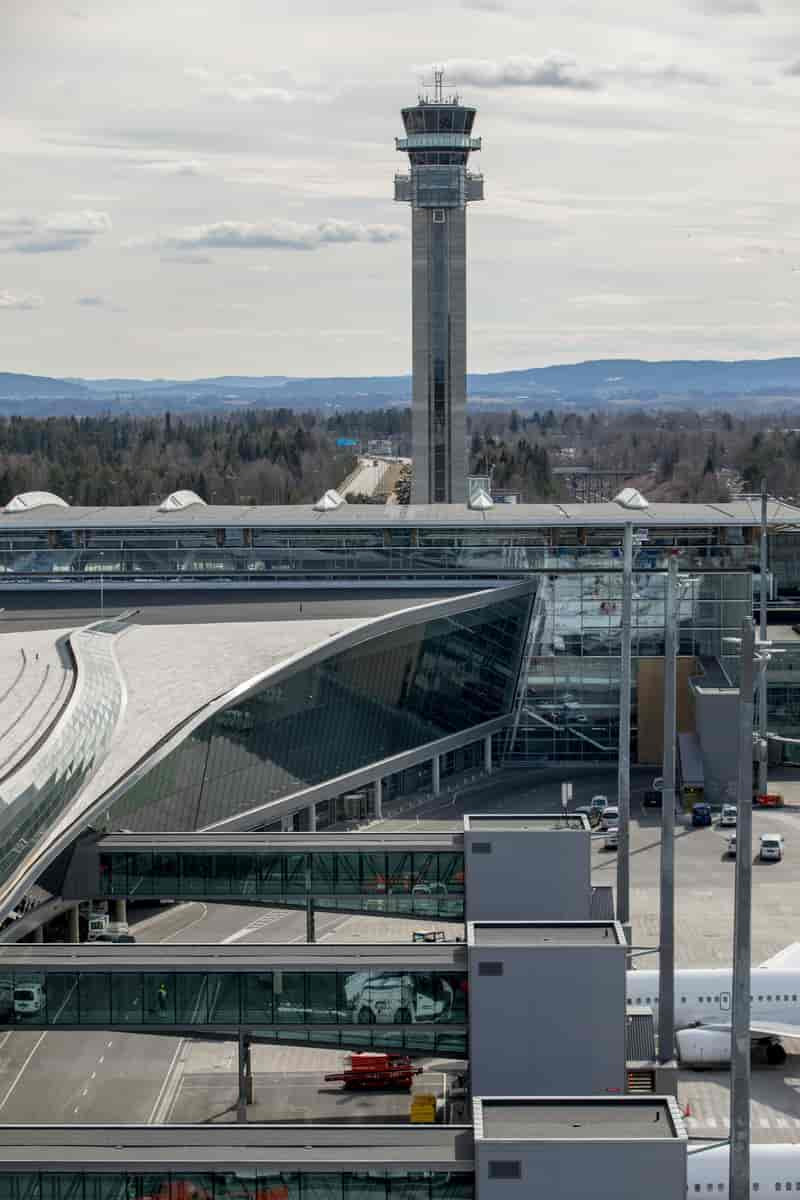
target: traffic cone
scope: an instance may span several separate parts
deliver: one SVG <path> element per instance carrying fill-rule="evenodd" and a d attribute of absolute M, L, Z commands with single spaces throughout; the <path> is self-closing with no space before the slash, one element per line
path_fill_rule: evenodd
<path fill-rule="evenodd" d="M 692 1117 L 691 1106 L 688 1101 L 685 1105 L 683 1115 L 684 1119 L 688 1119 Z"/>

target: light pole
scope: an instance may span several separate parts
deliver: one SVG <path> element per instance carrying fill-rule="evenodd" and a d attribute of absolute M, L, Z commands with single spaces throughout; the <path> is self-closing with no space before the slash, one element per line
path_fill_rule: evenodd
<path fill-rule="evenodd" d="M 741 639 L 724 639 L 738 643 L 741 649 L 738 718 L 737 844 L 734 905 L 734 930 L 732 996 L 729 1195 L 732 1200 L 750 1200 L 750 1116 L 751 1070 L 750 1014 L 752 906 L 752 818 L 754 715 L 754 676 L 757 665 L 766 679 L 766 655 L 771 643 L 757 640 L 752 617 L 743 621 Z"/>
<path fill-rule="evenodd" d="M 659 936 L 659 1010 L 658 1053 L 660 1062 L 671 1062 L 674 1046 L 674 985 L 675 963 L 674 930 L 674 843 L 676 756 L 676 677 L 679 605 L 678 596 L 678 558 L 673 556 L 668 563 L 665 615 L 663 765 L 661 796 L 661 818 Z"/>
<path fill-rule="evenodd" d="M 768 495 L 766 489 L 766 480 L 761 480 L 760 545 L 760 593 L 759 616 L 759 641 L 764 644 L 767 639 L 767 596 L 768 574 Z M 760 687 L 758 701 L 758 725 L 760 741 L 758 771 L 758 793 L 764 795 L 768 790 L 768 765 L 767 742 L 768 700 L 766 666 L 760 675 Z"/>
<path fill-rule="evenodd" d="M 680 604 L 686 589 L 695 582 L 692 576 L 680 578 L 678 557 L 671 557 L 668 566 L 665 612 L 663 759 L 661 786 L 661 818 L 659 936 L 659 1017 L 658 1044 L 659 1062 L 670 1062 L 674 1052 L 675 923 L 674 836 L 676 796 L 677 683 L 676 678 L 679 644 Z"/>
<path fill-rule="evenodd" d="M 630 921 L 629 829 L 630 825 L 630 739 L 631 717 L 631 665 L 633 526 L 631 522 L 627 522 L 624 528 L 622 606 L 621 617 L 620 713 L 618 749 L 618 844 L 617 867 L 617 915 L 621 924 L 626 927 Z"/>
<path fill-rule="evenodd" d="M 100 552 L 100 614 L 102 619 L 104 612 L 104 552 L 102 549 Z"/>

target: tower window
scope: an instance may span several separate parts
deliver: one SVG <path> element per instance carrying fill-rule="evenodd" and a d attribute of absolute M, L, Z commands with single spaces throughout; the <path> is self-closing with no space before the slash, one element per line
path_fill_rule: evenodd
<path fill-rule="evenodd" d="M 445 214 L 443 209 L 433 209 L 432 215 L 432 219 L 434 223 L 445 223 Z"/>

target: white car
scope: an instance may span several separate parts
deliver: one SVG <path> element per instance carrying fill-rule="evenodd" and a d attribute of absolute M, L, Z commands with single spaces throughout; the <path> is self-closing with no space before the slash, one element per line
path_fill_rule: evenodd
<path fill-rule="evenodd" d="M 722 806 L 719 822 L 720 827 L 735 827 L 737 823 L 737 809 L 735 805 L 726 804 Z"/>
<path fill-rule="evenodd" d="M 618 849 L 618 826 L 611 826 L 606 832 L 603 845 L 605 849 L 614 850 Z"/>
<path fill-rule="evenodd" d="M 617 825 L 619 818 L 619 810 L 617 806 L 613 805 L 608 805 L 602 810 L 600 821 L 600 826 L 602 830 L 607 831 L 613 826 Z"/>
<path fill-rule="evenodd" d="M 784 839 L 782 835 L 778 834 L 762 834 L 760 838 L 760 843 L 759 856 L 762 861 L 779 861 L 783 858 L 784 850 Z"/>
<path fill-rule="evenodd" d="M 734 833 L 728 837 L 726 853 L 732 857 L 736 857 L 737 835 Z"/>

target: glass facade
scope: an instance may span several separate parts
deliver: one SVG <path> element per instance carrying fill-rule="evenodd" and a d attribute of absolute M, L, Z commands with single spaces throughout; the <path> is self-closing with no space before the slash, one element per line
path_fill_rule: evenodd
<path fill-rule="evenodd" d="M 473 1200 L 475 1189 L 473 1173 L 374 1170 L 369 1172 L 346 1171 L 322 1173 L 287 1171 L 282 1172 L 245 1168 L 234 1172 L 188 1172 L 163 1170 L 145 1173 L 126 1171 L 107 1173 L 76 1170 L 68 1172 L 0 1172 L 0 1200 Z"/>
<path fill-rule="evenodd" d="M 116 802 L 111 810 L 111 826 L 156 832 L 199 829 L 367 765 L 483 723 L 511 711 L 520 658 L 528 626 L 530 599 L 525 595 L 407 627 L 348 648 L 277 683 L 267 681 L 253 695 L 208 719 Z"/>
<path fill-rule="evenodd" d="M 615 760 L 618 754 L 622 579 L 621 573 L 587 572 L 541 576 L 533 613 L 534 644 L 528 667 L 527 690 L 512 753 L 515 758 L 546 761 Z M 749 572 L 718 572 L 693 575 L 680 604 L 679 654 L 699 660 L 725 658 L 738 652 L 723 640 L 740 632 L 742 620 L 752 611 L 752 576 Z M 663 574 L 638 570 L 634 572 L 632 618 L 632 761 L 637 761 L 637 686 L 638 662 L 664 655 L 665 596 L 666 578 Z M 642 556 L 640 552 L 635 565 L 640 567 Z"/>
<path fill-rule="evenodd" d="M 0 975 L 0 1027 L 25 1028 L 94 1027 L 202 1027 L 323 1025 L 334 1026 L 408 1026 L 438 1024 L 463 1026 L 467 1019 L 467 979 L 465 971 L 415 971 L 399 969 L 321 970 L 286 970 L 222 972 L 158 971 L 47 971 L 13 968 Z"/>
<path fill-rule="evenodd" d="M 319 907 L 385 914 L 462 918 L 464 906 L 464 857 L 460 852 L 265 853 L 242 853 L 154 852 L 106 852 L 100 855 L 101 896 L 137 898 L 147 897 L 245 899 L 274 904 L 304 905 L 308 896 L 314 897 Z"/>
<path fill-rule="evenodd" d="M 94 767 L 102 761 L 109 747 L 123 704 L 122 684 L 112 655 L 113 631 L 85 630 L 73 634 L 71 641 L 78 665 L 75 692 L 62 718 L 41 747 L 0 785 L 0 881 L 6 881 L 69 807 Z"/>
<path fill-rule="evenodd" d="M 29 529 L 0 526 L 0 576 L 97 578 L 101 575 L 145 580 L 162 576 L 247 579 L 340 576 L 435 576 L 461 573 L 489 578 L 532 571 L 612 570 L 621 568 L 621 527 L 588 528 L 528 526 L 516 522 L 506 529 L 426 527 L 339 529 L 263 527 L 177 528 Z M 653 527 L 636 560 L 641 571 L 665 569 L 669 558 L 677 550 L 684 570 L 747 570 L 758 566 L 758 541 L 749 527 L 675 527 Z M 770 536 L 770 564 L 782 593 L 800 590 L 800 555 L 796 554 L 799 535 L 787 533 Z"/>

